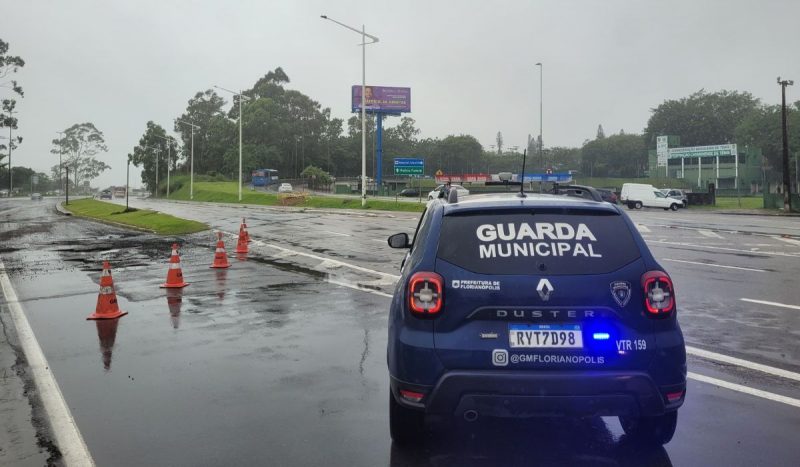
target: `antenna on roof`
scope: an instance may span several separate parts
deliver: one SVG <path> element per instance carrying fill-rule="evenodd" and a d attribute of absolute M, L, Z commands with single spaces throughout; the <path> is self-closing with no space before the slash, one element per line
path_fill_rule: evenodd
<path fill-rule="evenodd" d="M 526 148 L 523 152 L 522 170 L 520 184 L 520 192 L 518 196 L 523 198 L 527 196 L 524 193 L 524 185 L 525 171 L 525 167 L 527 150 Z"/>

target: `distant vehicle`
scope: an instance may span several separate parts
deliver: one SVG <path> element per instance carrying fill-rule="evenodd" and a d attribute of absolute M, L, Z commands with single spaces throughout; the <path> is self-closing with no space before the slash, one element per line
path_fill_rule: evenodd
<path fill-rule="evenodd" d="M 281 193 L 288 193 L 293 191 L 293 188 L 291 184 L 287 183 L 281 183 L 279 187 L 278 188 L 278 192 Z"/>
<path fill-rule="evenodd" d="M 677 317 L 672 278 L 656 260 L 626 213 L 617 205 L 563 195 L 506 193 L 477 195 L 453 204 L 438 198 L 428 203 L 412 241 L 405 231 L 388 237 L 388 246 L 407 250 L 388 316 L 389 420 L 391 438 L 399 445 L 417 446 L 426 439 L 428 421 L 457 419 L 480 424 L 484 419 L 562 415 L 581 416 L 618 416 L 623 432 L 642 443 L 666 444 L 673 437 L 686 389 L 686 357 L 684 341 Z"/>
<path fill-rule="evenodd" d="M 441 193 L 445 190 L 445 185 L 439 185 L 433 190 L 428 194 L 428 200 L 433 200 L 431 199 L 439 198 Z M 469 190 L 465 189 L 462 185 L 451 184 L 451 189 L 456 189 L 458 197 L 461 198 L 470 194 Z"/>
<path fill-rule="evenodd" d="M 41 193 L 36 192 L 31 194 L 31 200 L 42 200 L 42 196 Z"/>
<path fill-rule="evenodd" d="M 661 190 L 667 197 L 675 199 L 680 200 L 684 208 L 688 206 L 688 198 L 684 191 L 679 189 L 666 188 Z"/>
<path fill-rule="evenodd" d="M 1 189 L 3 190 L 0 190 L 0 197 L 8 197 L 9 195 L 9 190 L 5 189 Z"/>
<path fill-rule="evenodd" d="M 604 201 L 609 202 L 613 204 L 617 204 L 618 200 L 616 193 L 612 189 L 597 188 L 596 190 L 598 191 Z"/>
<path fill-rule="evenodd" d="M 570 196 L 580 198 L 596 201 L 604 201 L 598 189 L 589 186 L 577 185 L 565 185 L 555 184 L 553 187 L 553 194 Z"/>
<path fill-rule="evenodd" d="M 623 185 L 621 193 L 621 201 L 630 209 L 640 209 L 643 207 L 650 207 L 661 208 L 665 210 L 670 210 L 677 211 L 682 203 L 674 198 L 669 198 L 663 193 L 652 185 L 644 184 L 627 183 Z"/>
<path fill-rule="evenodd" d="M 105 190 L 101 192 L 99 197 L 102 201 L 102 199 L 106 199 L 111 200 L 112 198 L 112 192 L 109 190 Z"/>
<path fill-rule="evenodd" d="M 116 187 L 118 188 L 114 188 L 113 193 L 114 198 L 125 198 L 126 194 L 126 190 L 125 187 Z"/>
<path fill-rule="evenodd" d="M 398 193 L 398 196 L 405 197 L 418 197 L 420 193 L 419 189 L 415 188 L 406 188 L 404 189 Z"/>

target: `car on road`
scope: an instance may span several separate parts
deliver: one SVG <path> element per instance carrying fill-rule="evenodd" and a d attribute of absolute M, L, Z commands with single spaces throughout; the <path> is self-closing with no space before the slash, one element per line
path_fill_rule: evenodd
<path fill-rule="evenodd" d="M 443 193 L 446 187 L 447 186 L 443 184 L 438 186 L 433 190 L 429 192 L 428 197 L 428 201 L 440 197 L 440 193 Z M 452 184 L 450 189 L 456 189 L 459 199 L 470 194 L 469 190 L 460 185 Z"/>
<path fill-rule="evenodd" d="M 389 247 L 407 249 L 390 306 L 387 355 L 390 380 L 389 409 L 390 434 L 398 445 L 417 443 L 431 421 L 457 419 L 476 424 L 485 418 L 509 418 L 562 415 L 575 416 L 618 416 L 627 436 L 650 443 L 669 443 L 677 427 L 677 412 L 685 398 L 687 369 L 684 339 L 678 322 L 674 285 L 668 273 L 655 259 L 632 221 L 620 206 L 571 196 L 508 193 L 474 196 L 466 200 L 432 200 L 423 212 L 412 241 L 406 232 L 389 236 Z"/>
<path fill-rule="evenodd" d="M 668 198 L 664 193 L 657 189 L 652 185 L 647 184 L 625 183 L 622 188 L 620 197 L 622 202 L 630 209 L 640 209 L 643 207 L 651 207 L 662 208 L 665 210 L 677 211 L 681 204 L 679 200 L 672 198 Z"/>
<path fill-rule="evenodd" d="M 30 195 L 31 196 L 31 200 L 42 200 L 42 196 L 41 193 L 35 192 Z"/>
<path fill-rule="evenodd" d="M 420 193 L 419 189 L 415 188 L 405 188 L 398 193 L 398 196 L 403 197 L 418 197 Z"/>
<path fill-rule="evenodd" d="M 616 193 L 612 189 L 600 188 L 596 188 L 604 202 L 605 201 L 613 204 L 617 204 L 618 200 Z"/>
<path fill-rule="evenodd" d="M 278 188 L 278 192 L 281 193 L 289 193 L 293 191 L 293 188 L 291 184 L 287 183 L 281 183 Z"/>
<path fill-rule="evenodd" d="M 682 205 L 680 207 L 684 208 L 688 206 L 688 198 L 683 190 L 670 188 L 665 188 L 660 191 L 665 194 L 668 198 L 672 198 L 680 201 Z"/>
<path fill-rule="evenodd" d="M 109 190 L 104 190 L 100 193 L 99 197 L 101 200 L 108 199 L 106 200 L 111 200 L 113 196 L 112 197 L 112 192 Z"/>

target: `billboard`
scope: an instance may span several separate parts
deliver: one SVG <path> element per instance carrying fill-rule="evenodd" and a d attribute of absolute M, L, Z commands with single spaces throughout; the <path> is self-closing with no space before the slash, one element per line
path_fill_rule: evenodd
<path fill-rule="evenodd" d="M 407 112 L 411 112 L 410 103 L 410 88 L 400 87 L 366 86 L 365 90 L 366 94 L 366 111 L 394 113 Z M 362 89 L 361 85 L 352 85 L 352 112 L 361 111 L 361 100 Z"/>

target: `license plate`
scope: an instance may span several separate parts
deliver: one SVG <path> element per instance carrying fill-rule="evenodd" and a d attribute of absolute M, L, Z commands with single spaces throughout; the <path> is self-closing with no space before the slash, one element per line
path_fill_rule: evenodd
<path fill-rule="evenodd" d="M 541 324 L 537 325 L 519 324 L 509 324 L 509 343 L 511 348 L 583 348 L 582 336 L 580 325 L 555 325 Z"/>

